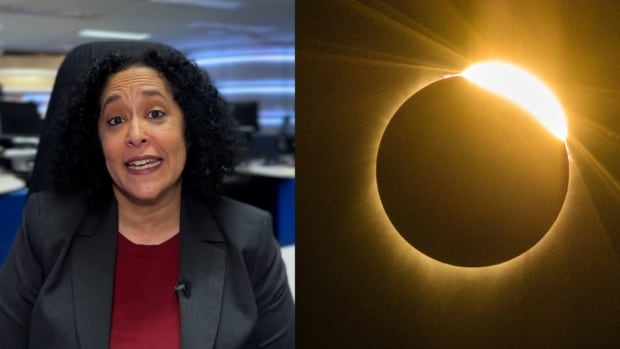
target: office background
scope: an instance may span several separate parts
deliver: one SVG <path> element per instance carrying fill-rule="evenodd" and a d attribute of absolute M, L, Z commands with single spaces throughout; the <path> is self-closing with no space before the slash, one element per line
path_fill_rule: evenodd
<path fill-rule="evenodd" d="M 611 1 L 454 1 L 361 0 L 357 1 L 297 2 L 296 30 L 298 183 L 297 333 L 299 348 L 613 348 L 620 343 L 620 171 L 619 121 L 620 55 L 620 4 Z M 569 129 L 568 144 L 572 152 L 571 179 L 565 205 L 555 225 L 535 247 L 512 260 L 491 267 L 465 268 L 436 262 L 406 243 L 389 221 L 378 197 L 375 165 L 381 134 L 400 105 L 422 87 L 448 74 L 458 73 L 476 61 L 498 58 L 518 65 L 537 75 L 552 88 L 566 111 Z"/>
<path fill-rule="evenodd" d="M 294 288 L 295 198 L 295 179 L 294 134 L 295 119 L 294 52 L 294 1 L 286 0 L 247 1 L 243 0 L 183 0 L 179 1 L 155 0 L 108 1 L 104 2 L 60 0 L 42 2 L 27 0 L 23 1 L 0 1 L 0 81 L 4 98 L 0 104 L 0 264 L 3 259 L 19 223 L 37 148 L 39 128 L 42 127 L 56 73 L 66 53 L 81 43 L 112 40 L 141 40 L 165 43 L 183 52 L 207 72 L 226 100 L 231 103 L 231 112 L 238 121 L 241 136 L 245 141 L 243 162 L 236 172 L 225 180 L 224 191 L 228 195 L 270 211 L 274 218 L 274 233 L 281 244 L 291 280 Z"/>
<path fill-rule="evenodd" d="M 259 101 L 259 122 L 269 130 L 279 125 L 283 117 L 288 116 L 294 121 L 294 2 L 289 0 L 266 0 L 259 3 L 242 0 L 220 1 L 118 0 L 104 2 L 57 0 L 42 3 L 34 0 L 0 2 L 0 49 L 3 53 L 0 63 L 0 79 L 7 97 L 36 101 L 44 108 L 55 74 L 64 54 L 77 45 L 88 41 L 118 39 L 148 40 L 166 43 L 182 51 L 206 69 L 229 101 Z"/>

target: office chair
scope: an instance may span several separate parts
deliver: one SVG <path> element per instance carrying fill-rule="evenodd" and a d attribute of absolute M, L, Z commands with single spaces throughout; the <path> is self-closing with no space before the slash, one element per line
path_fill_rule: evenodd
<path fill-rule="evenodd" d="M 166 47 L 163 44 L 148 42 L 113 41 L 87 43 L 76 47 L 69 52 L 62 63 L 56 76 L 42 128 L 33 170 L 29 183 L 29 194 L 52 188 L 52 177 L 49 171 L 49 165 L 52 149 L 58 137 L 50 126 L 62 111 L 70 96 L 76 76 L 80 76 L 84 72 L 88 70 L 93 59 L 99 58 L 113 52 L 122 53 L 128 53 L 160 47 Z"/>

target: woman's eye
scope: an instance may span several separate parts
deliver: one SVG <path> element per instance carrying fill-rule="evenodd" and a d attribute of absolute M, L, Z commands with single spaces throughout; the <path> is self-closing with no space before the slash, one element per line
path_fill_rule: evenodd
<path fill-rule="evenodd" d="M 107 120 L 108 125 L 113 126 L 117 125 L 123 122 L 123 120 L 120 116 L 116 116 L 111 118 Z"/>
<path fill-rule="evenodd" d="M 152 119 L 157 119 L 162 117 L 166 115 L 165 114 L 163 111 L 159 110 L 152 110 L 148 113 L 148 117 Z"/>

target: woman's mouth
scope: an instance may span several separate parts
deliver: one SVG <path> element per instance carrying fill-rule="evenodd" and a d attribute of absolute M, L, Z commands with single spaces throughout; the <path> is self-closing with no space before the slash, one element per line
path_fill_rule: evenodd
<path fill-rule="evenodd" d="M 142 170 L 152 168 L 158 166 L 162 161 L 161 159 L 157 159 L 153 158 L 151 159 L 146 159 L 131 161 L 126 163 L 126 165 L 129 169 L 136 170 Z"/>

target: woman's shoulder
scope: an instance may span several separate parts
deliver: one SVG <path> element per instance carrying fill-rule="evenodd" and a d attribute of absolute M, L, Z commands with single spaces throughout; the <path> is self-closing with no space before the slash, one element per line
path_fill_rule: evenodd
<path fill-rule="evenodd" d="M 26 202 L 23 215 L 25 224 L 31 234 L 36 234 L 40 233 L 52 238 L 55 232 L 60 232 L 67 230 L 59 228 L 78 224 L 88 206 L 85 195 L 80 195 L 60 196 L 51 191 L 44 191 L 30 194 Z"/>
<path fill-rule="evenodd" d="M 260 279 L 269 273 L 273 279 L 266 283 L 272 285 L 279 284 L 286 285 L 286 273 L 280 252 L 280 248 L 274 233 L 272 219 L 269 212 L 242 202 L 227 198 L 222 198 L 214 211 L 220 228 L 231 250 L 242 258 L 250 276 L 254 280 Z"/>
<path fill-rule="evenodd" d="M 214 211 L 219 215 L 223 217 L 230 216 L 238 216 L 240 215 L 248 219 L 253 220 L 259 220 L 267 218 L 270 218 L 270 214 L 265 210 L 237 200 L 226 197 L 221 197 L 221 198 L 214 207 Z"/>
<path fill-rule="evenodd" d="M 266 223 L 271 224 L 271 214 L 265 210 L 237 200 L 225 197 L 222 197 L 215 209 L 215 213 L 218 217 L 218 220 L 223 224 L 234 225 L 243 227 L 254 226 L 258 226 Z"/>
<path fill-rule="evenodd" d="M 50 268 L 56 260 L 59 254 L 71 241 L 76 229 L 80 223 L 88 206 L 85 196 L 81 195 L 61 196 L 49 191 L 43 191 L 30 194 L 26 202 L 24 210 L 21 232 L 28 241 L 33 252 L 38 257 L 45 268 Z"/>
<path fill-rule="evenodd" d="M 25 212 L 26 218 L 48 219 L 53 221 L 64 218 L 75 217 L 77 213 L 86 209 L 87 205 L 86 196 L 81 194 L 77 194 L 65 196 L 59 195 L 49 190 L 47 190 L 30 194 L 25 205 Z"/>
<path fill-rule="evenodd" d="M 218 225 L 227 240 L 232 244 L 248 247 L 254 245 L 260 245 L 262 240 L 273 236 L 272 222 L 272 218 L 269 212 L 251 205 L 232 199 L 223 196 L 212 208 L 211 210 Z"/>

